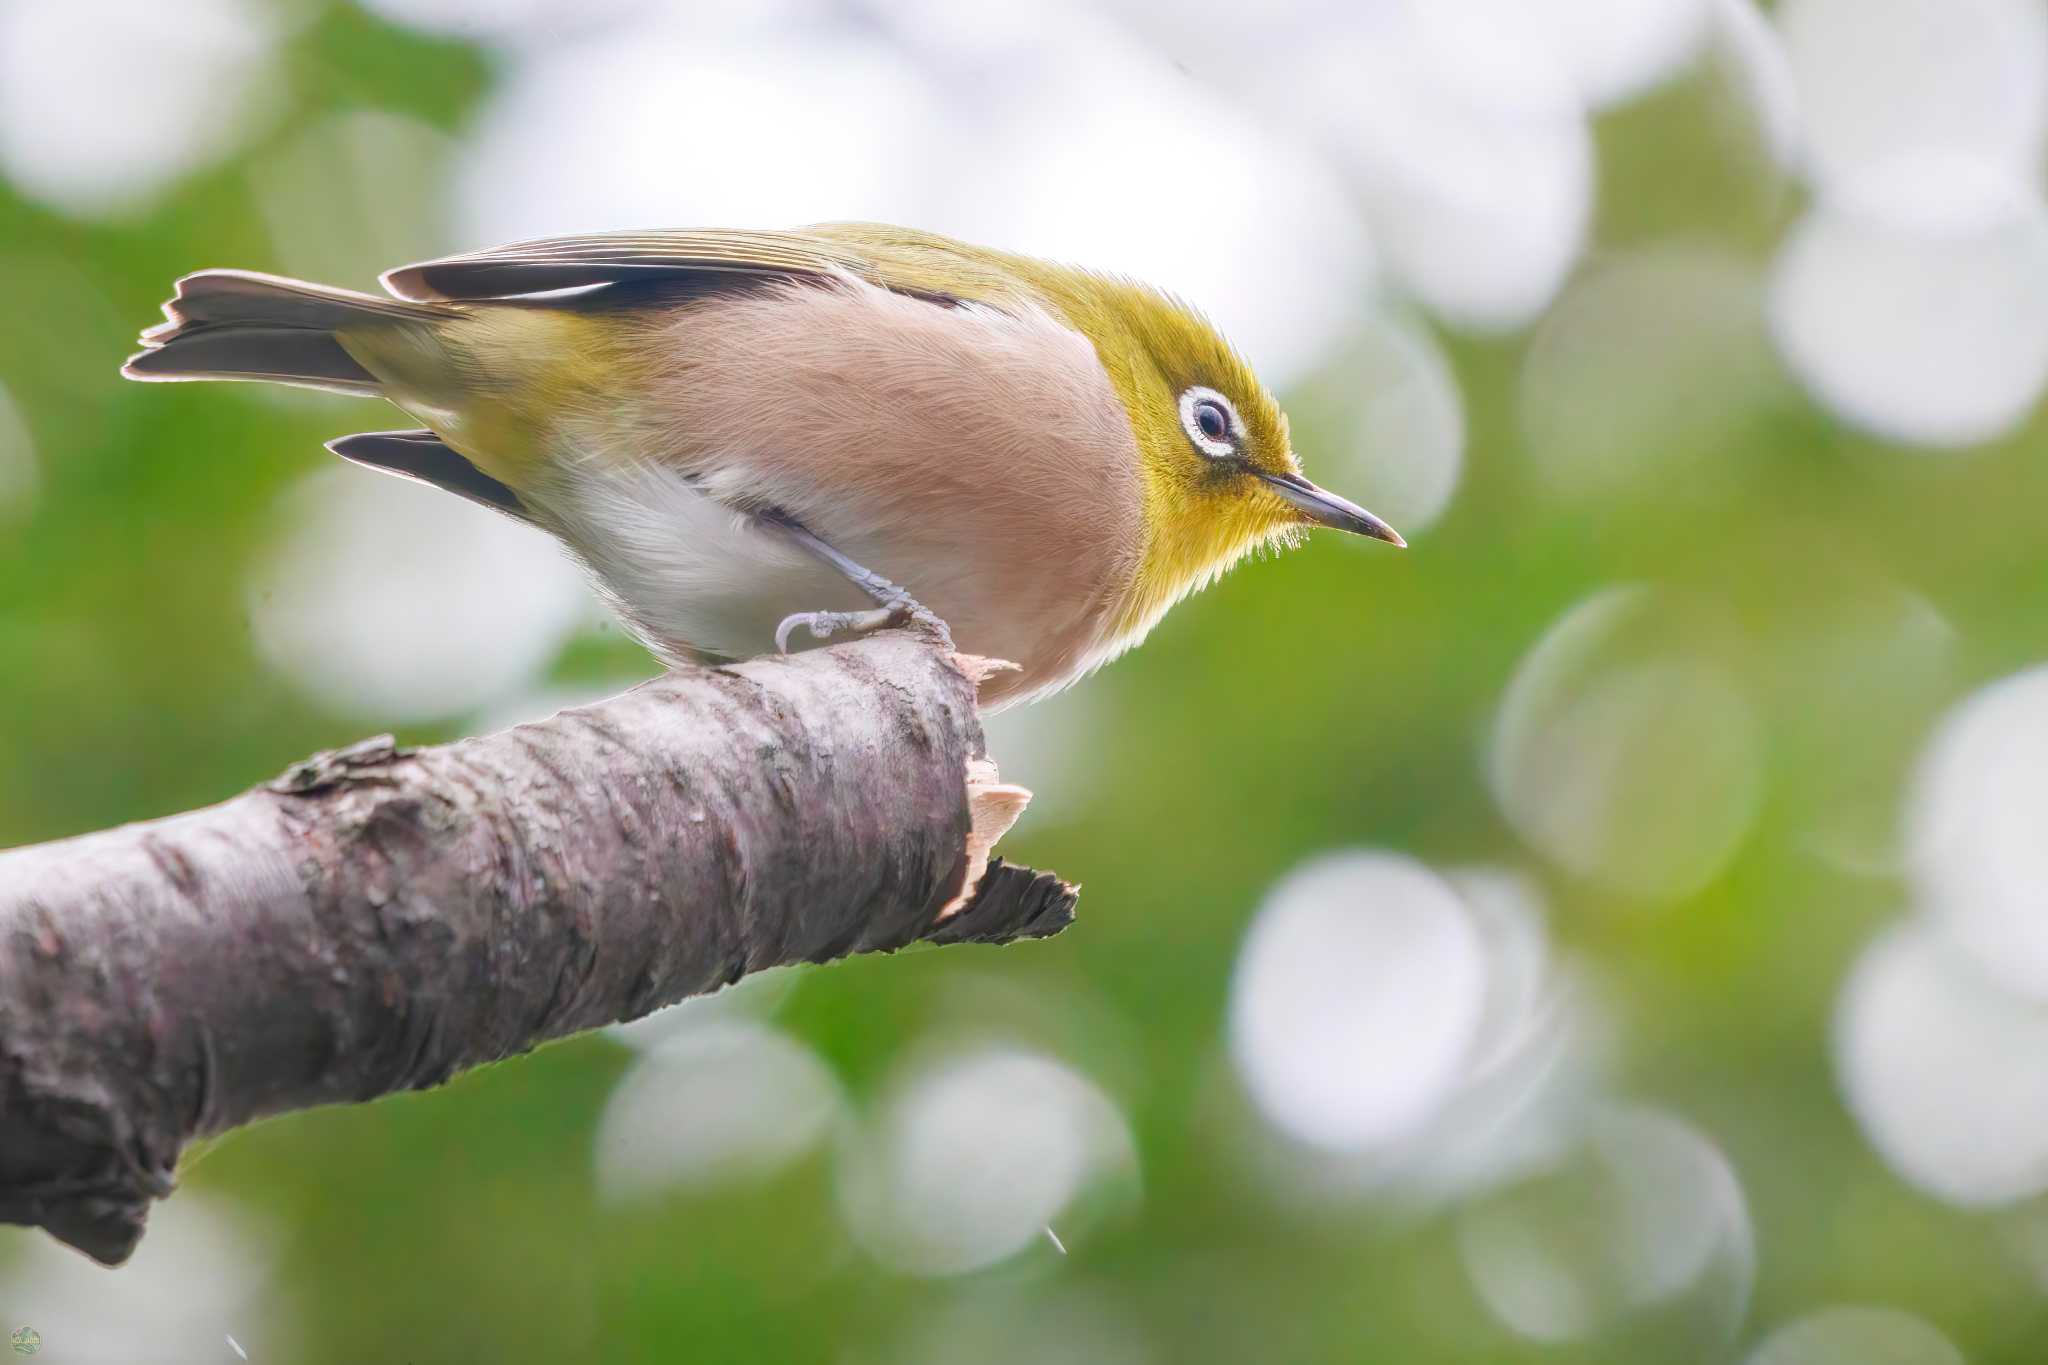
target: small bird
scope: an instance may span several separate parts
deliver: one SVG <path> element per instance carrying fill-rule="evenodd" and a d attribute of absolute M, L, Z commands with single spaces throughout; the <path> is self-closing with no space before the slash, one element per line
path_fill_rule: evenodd
<path fill-rule="evenodd" d="M 929 611 L 949 625 L 959 649 L 1016 664 L 983 687 L 990 706 L 1035 697 L 1064 686 L 1137 643 L 1171 606 L 1256 548 L 1323 525 L 1403 545 L 1387 523 L 1302 476 L 1282 409 L 1245 363 L 1201 315 L 1167 295 L 1125 279 L 880 224 L 839 223 L 791 231 L 627 231 L 537 240 L 405 266 L 383 275 L 387 298 L 247 271 L 206 270 L 184 277 L 122 373 L 137 380 L 257 380 L 389 399 L 422 428 L 348 435 L 328 444 L 341 457 L 453 492 L 555 534 L 579 558 L 615 611 L 667 663 L 747 657 L 804 629 L 819 639 Z"/>

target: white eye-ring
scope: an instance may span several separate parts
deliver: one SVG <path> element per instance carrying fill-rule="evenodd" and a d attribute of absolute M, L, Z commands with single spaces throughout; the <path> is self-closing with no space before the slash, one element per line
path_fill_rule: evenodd
<path fill-rule="evenodd" d="M 1219 459 L 1235 457 L 1244 436 L 1244 423 L 1228 398 L 1214 389 L 1203 386 L 1191 386 L 1179 396 L 1179 412 L 1183 428 L 1190 441 L 1207 457 Z"/>

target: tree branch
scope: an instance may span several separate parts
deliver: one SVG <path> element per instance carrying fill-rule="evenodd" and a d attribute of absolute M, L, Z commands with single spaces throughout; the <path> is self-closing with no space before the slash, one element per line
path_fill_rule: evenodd
<path fill-rule="evenodd" d="M 827 650 L 670 674 L 614 699 L 495 735 L 408 753 L 382 738 L 306 760 L 275 781 L 210 809 L 0 854 L 0 1221 L 35 1224 L 108 1265 L 124 1261 L 140 1240 L 150 1201 L 169 1194 L 183 1144 L 273 1113 L 436 1085 L 460 1070 L 713 990 L 761 968 L 931 942 L 1002 941 L 1053 934 L 1071 921 L 1075 890 L 1053 877 L 988 860 L 987 849 L 1029 798 L 985 764 L 974 696 L 985 667 L 928 640 L 894 633 Z"/>

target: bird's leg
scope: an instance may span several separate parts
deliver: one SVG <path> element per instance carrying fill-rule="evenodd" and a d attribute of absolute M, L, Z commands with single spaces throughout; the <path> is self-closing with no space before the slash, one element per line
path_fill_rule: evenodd
<path fill-rule="evenodd" d="M 783 619 L 774 634 L 778 650 L 787 653 L 789 636 L 799 626 L 808 629 L 814 638 L 822 640 L 842 631 L 861 633 L 913 621 L 935 628 L 941 635 L 949 635 L 943 622 L 921 604 L 907 590 L 852 560 L 783 511 L 772 509 L 759 515 L 761 520 L 778 528 L 802 547 L 834 568 L 877 604 L 874 609 L 860 612 L 818 611 L 795 613 Z"/>

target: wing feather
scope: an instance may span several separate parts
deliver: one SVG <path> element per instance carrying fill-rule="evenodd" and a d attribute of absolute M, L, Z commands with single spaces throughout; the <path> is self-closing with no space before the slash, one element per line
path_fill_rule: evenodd
<path fill-rule="evenodd" d="M 847 272 L 877 280 L 876 264 L 863 253 L 840 243 L 795 232 L 701 230 L 693 231 L 624 231 L 531 240 L 399 267 L 381 277 L 386 288 L 398 298 L 420 301 L 497 299 L 581 287 L 707 274 L 820 277 Z"/>

